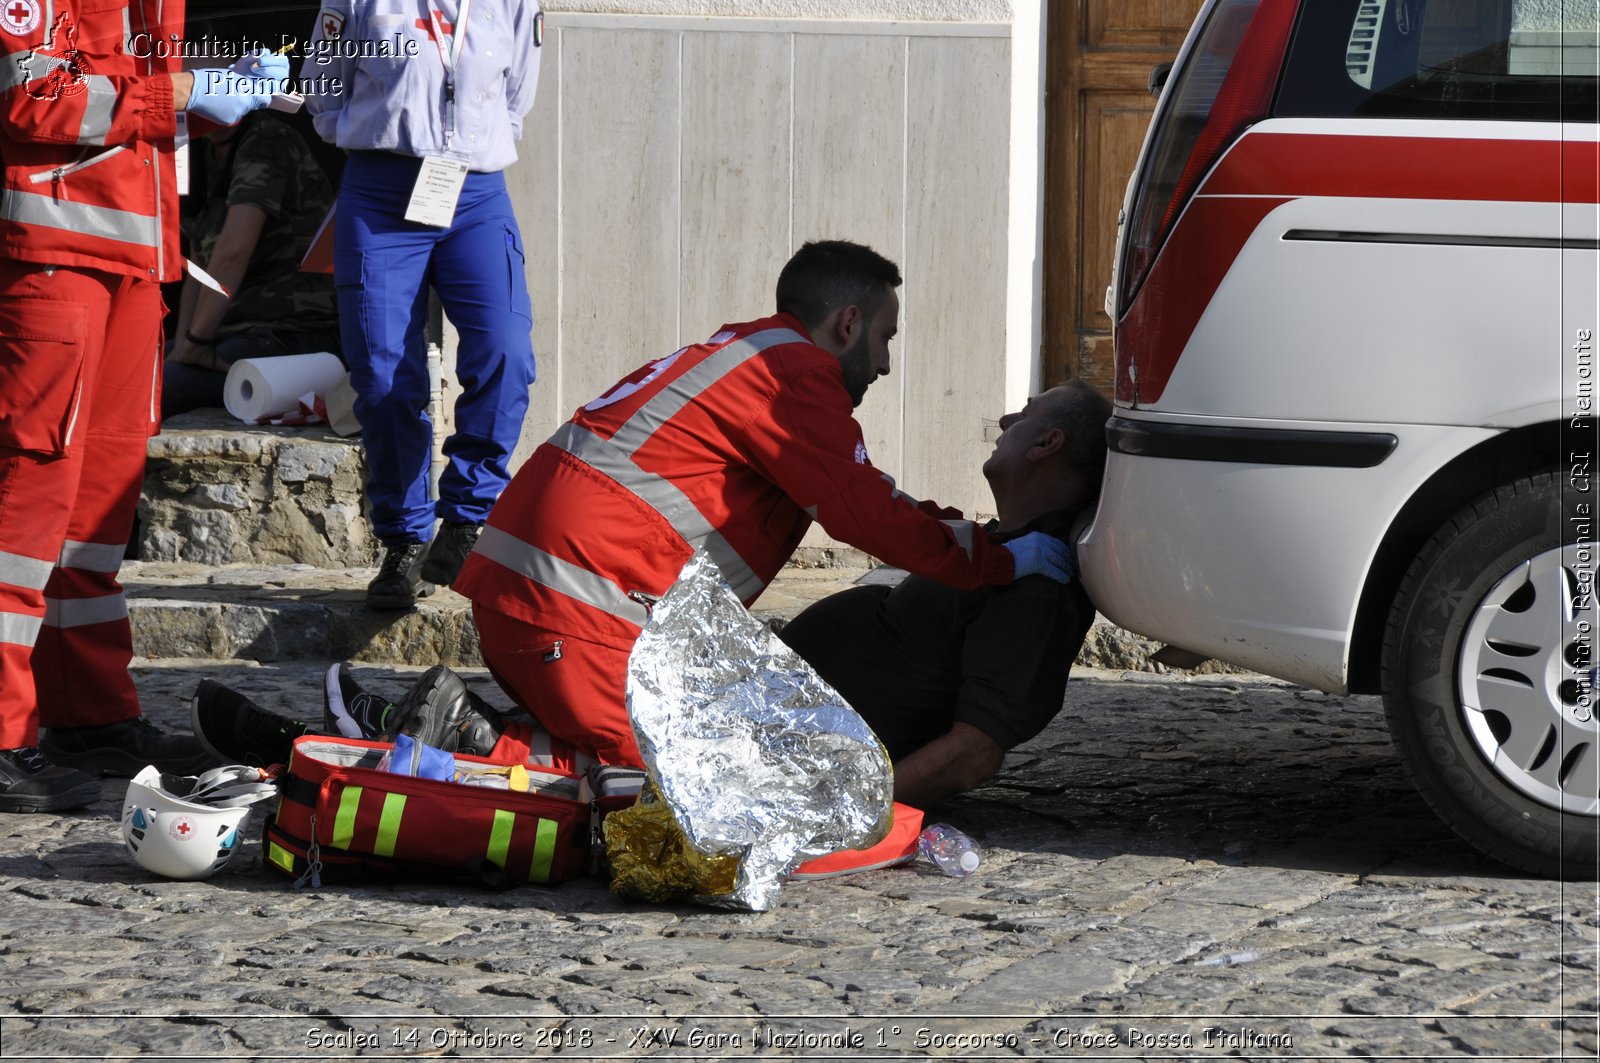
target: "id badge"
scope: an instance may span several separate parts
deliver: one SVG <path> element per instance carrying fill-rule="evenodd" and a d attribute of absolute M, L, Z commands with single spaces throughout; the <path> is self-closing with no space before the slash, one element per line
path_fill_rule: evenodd
<path fill-rule="evenodd" d="M 428 156 L 423 159 L 405 214 L 405 220 L 437 227 L 447 227 L 452 223 L 457 202 L 468 171 L 466 163 L 441 156 Z"/>

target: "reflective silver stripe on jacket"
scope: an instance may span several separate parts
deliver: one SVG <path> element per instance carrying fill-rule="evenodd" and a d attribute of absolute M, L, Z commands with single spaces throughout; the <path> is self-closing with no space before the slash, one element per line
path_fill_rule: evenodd
<path fill-rule="evenodd" d="M 57 56 L 40 55 L 30 50 L 24 50 L 6 55 L 0 61 L 0 92 L 8 91 L 29 81 L 45 78 L 52 71 L 67 64 L 67 60 Z"/>
<path fill-rule="evenodd" d="M 705 518 L 689 498 L 669 479 L 640 469 L 622 448 L 582 427 L 569 423 L 555 433 L 548 442 L 600 472 L 634 495 L 663 518 L 695 549 L 704 548 L 713 558 L 740 599 L 757 594 L 765 585 L 732 546 Z"/>
<path fill-rule="evenodd" d="M 662 426 L 707 388 L 754 356 L 771 347 L 789 343 L 807 343 L 804 337 L 790 329 L 768 329 L 727 344 L 666 385 L 663 390 L 644 404 L 613 435 L 612 442 L 629 458 Z"/>
<path fill-rule="evenodd" d="M 902 500 L 913 506 L 920 506 L 920 500 L 908 494 L 897 487 L 895 479 L 887 473 L 882 473 L 882 479 L 888 483 L 892 490 L 892 497 Z"/>
<path fill-rule="evenodd" d="M 636 626 L 643 627 L 650 615 L 644 605 L 628 597 L 621 587 L 603 577 L 550 554 L 498 528 L 486 525 L 473 550 L 540 585 L 586 604 Z"/>
<path fill-rule="evenodd" d="M 32 68 L 24 65 L 31 63 L 32 51 L 24 51 L 9 53 L 0 59 L 0 92 L 9 91 L 28 80 Z"/>
<path fill-rule="evenodd" d="M 156 249 L 160 244 L 159 220 L 155 217 L 11 188 L 6 190 L 0 201 L 0 218 L 20 223 L 64 230 Z"/>
<path fill-rule="evenodd" d="M 90 75 L 85 78 L 87 85 L 87 98 L 78 136 L 78 142 L 84 144 L 104 144 L 111 127 L 112 112 L 119 91 L 109 78 L 98 75 Z"/>
<path fill-rule="evenodd" d="M 129 615 L 125 596 L 118 594 L 84 599 L 45 599 L 46 611 L 44 621 L 46 625 L 57 628 L 71 628 L 89 626 L 126 619 Z"/>
<path fill-rule="evenodd" d="M 54 563 L 18 554 L 0 552 L 0 583 L 32 590 L 43 590 L 54 567 Z"/>
<path fill-rule="evenodd" d="M 119 571 L 126 552 L 126 544 L 109 544 L 84 542 L 68 540 L 63 544 L 58 563 L 60 567 L 99 573 L 114 573 Z"/>
<path fill-rule="evenodd" d="M 35 645 L 42 622 L 39 617 L 10 613 L 0 613 L 0 643 L 12 644 L 31 647 Z"/>
<path fill-rule="evenodd" d="M 661 515 L 694 548 L 707 550 L 738 597 L 749 600 L 766 586 L 736 549 L 707 521 L 690 499 L 671 480 L 640 468 L 633 459 L 638 450 L 664 425 L 707 389 L 752 358 L 777 345 L 810 342 L 793 329 L 778 328 L 759 331 L 725 345 L 676 378 L 643 405 L 607 440 L 569 423 L 549 441 L 615 481 Z"/>
<path fill-rule="evenodd" d="M 974 557 L 974 539 L 976 528 L 975 522 L 964 520 L 945 520 L 940 522 L 951 529 L 958 543 L 964 550 L 969 560 Z"/>

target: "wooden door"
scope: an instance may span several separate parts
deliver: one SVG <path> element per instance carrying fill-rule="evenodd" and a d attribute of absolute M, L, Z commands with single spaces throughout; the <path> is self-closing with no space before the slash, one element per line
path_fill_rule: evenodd
<path fill-rule="evenodd" d="M 1047 39 L 1044 238 L 1043 375 L 1046 386 L 1079 376 L 1110 392 L 1113 382 L 1111 323 L 1102 306 L 1110 273 L 1118 214 L 1127 180 L 1135 163 L 1155 102 L 1147 87 L 1151 67 L 1174 57 L 1204 0 L 1047 0 Z"/>

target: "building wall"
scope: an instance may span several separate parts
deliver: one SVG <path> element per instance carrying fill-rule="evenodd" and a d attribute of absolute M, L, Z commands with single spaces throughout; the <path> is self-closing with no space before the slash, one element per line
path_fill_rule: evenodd
<path fill-rule="evenodd" d="M 980 513 L 993 508 L 978 470 L 992 443 L 995 419 L 1037 379 L 1031 326 L 1036 202 L 1015 203 L 1012 5 L 989 2 L 844 4 L 838 0 L 726 3 L 586 3 L 582 12 L 548 2 L 539 92 L 515 166 L 508 174 L 526 240 L 539 372 L 519 460 L 574 411 L 638 365 L 713 334 L 720 324 L 769 314 L 776 273 L 806 239 L 842 237 L 868 243 L 900 262 L 905 279 L 893 375 L 876 383 L 859 413 L 873 460 L 911 493 Z M 796 18 L 795 13 L 847 10 L 902 18 Z M 772 12 L 774 17 L 704 17 L 706 9 Z"/>

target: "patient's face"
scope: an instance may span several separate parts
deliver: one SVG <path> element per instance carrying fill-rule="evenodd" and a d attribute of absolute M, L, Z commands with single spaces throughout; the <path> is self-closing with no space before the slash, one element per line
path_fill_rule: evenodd
<path fill-rule="evenodd" d="M 1020 411 L 1005 414 L 1000 419 L 1001 433 L 983 467 L 983 473 L 993 483 L 997 477 L 1003 477 L 1020 472 L 1026 460 L 1027 453 L 1037 437 L 1036 420 L 1046 401 L 1045 396 L 1036 396 L 1028 400 Z"/>

